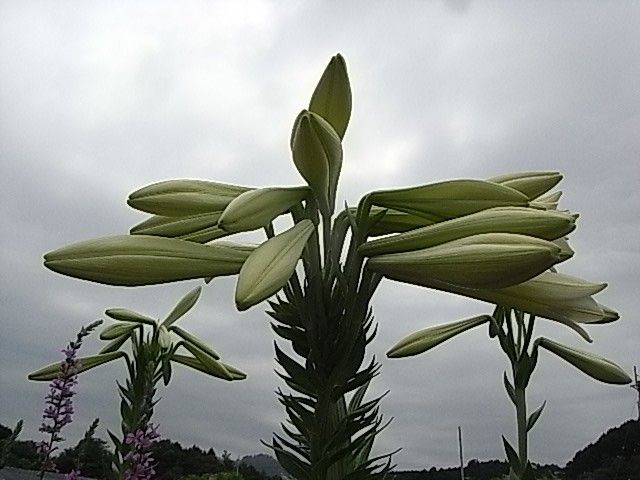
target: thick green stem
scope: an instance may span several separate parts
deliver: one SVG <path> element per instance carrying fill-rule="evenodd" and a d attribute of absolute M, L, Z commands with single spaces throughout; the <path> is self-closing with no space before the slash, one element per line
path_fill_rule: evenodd
<path fill-rule="evenodd" d="M 528 443 L 527 420 L 526 389 L 516 387 L 515 392 L 515 402 L 517 425 L 518 447 L 518 454 L 521 466 L 521 470 L 518 475 L 522 474 L 528 462 Z"/>

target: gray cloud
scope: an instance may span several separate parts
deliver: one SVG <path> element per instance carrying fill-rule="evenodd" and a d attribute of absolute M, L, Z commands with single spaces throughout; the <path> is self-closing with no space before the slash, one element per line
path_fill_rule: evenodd
<path fill-rule="evenodd" d="M 25 417 L 27 437 L 36 437 L 45 385 L 25 382 L 26 372 L 54 360 L 81 324 L 97 319 L 106 307 L 123 306 L 162 316 L 192 283 L 136 289 L 108 288 L 54 275 L 40 265 L 43 252 L 80 239 L 123 232 L 143 217 L 124 205 L 126 194 L 143 185 L 167 178 L 204 178 L 255 185 L 302 183 L 289 158 L 288 137 L 294 115 L 304 106 L 329 56 L 340 50 L 346 56 L 354 89 L 354 113 L 347 135 L 340 198 L 354 204 L 366 190 L 459 177 L 486 177 L 507 171 L 557 169 L 565 173 L 563 206 L 581 212 L 578 230 L 571 236 L 577 255 L 561 268 L 568 273 L 610 283 L 599 299 L 621 311 L 620 323 L 591 328 L 595 350 L 631 370 L 638 347 L 635 286 L 640 260 L 638 206 L 640 99 L 637 88 L 640 8 L 634 3 L 533 4 L 342 2 L 309 3 L 283 2 L 191 2 L 108 6 L 101 4 L 3 2 L 0 6 L 0 179 L 0 209 L 4 222 L 1 250 L 0 307 L 3 331 L 0 347 L 2 406 L 0 422 L 8 424 Z M 379 439 L 379 452 L 404 447 L 395 460 L 403 469 L 456 464 L 455 428 L 463 425 L 467 458 L 502 458 L 500 435 L 513 436 L 512 414 L 500 381 L 506 361 L 481 328 L 421 357 L 386 362 L 373 391 L 392 390 L 383 403 L 384 415 L 396 418 Z M 272 336 L 260 307 L 239 315 L 233 307 L 233 279 L 220 279 L 207 288 L 197 309 L 184 321 L 186 327 L 206 338 L 232 363 L 249 372 L 248 381 L 230 385 L 179 368 L 156 410 L 162 433 L 178 441 L 245 454 L 262 450 L 258 439 L 268 439 L 283 416 L 272 392 L 281 384 L 272 371 Z M 597 384 L 550 355 L 543 355 L 532 384 L 530 404 L 549 403 L 531 437 L 534 461 L 562 463 L 602 432 L 633 415 L 634 391 Z M 382 360 L 389 345 L 415 329 L 488 311 L 489 305 L 386 281 L 373 302 L 381 330 L 370 352 Z M 117 428 L 117 397 L 113 382 L 124 374 L 116 364 L 81 379 L 76 418 L 66 436 L 76 440 L 93 417 L 100 416 L 108 428 Z M 539 333 L 578 346 L 582 341 L 561 325 L 540 321 Z M 85 351 L 97 348 L 98 341 L 90 339 Z"/>

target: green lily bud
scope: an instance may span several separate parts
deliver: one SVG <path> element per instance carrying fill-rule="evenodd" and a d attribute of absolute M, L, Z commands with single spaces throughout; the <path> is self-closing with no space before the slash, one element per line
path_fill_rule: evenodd
<path fill-rule="evenodd" d="M 292 136 L 292 151 L 294 164 L 303 178 L 307 181 L 318 203 L 320 209 L 326 216 L 334 212 L 336 190 L 342 164 L 342 147 L 340 138 L 331 125 L 319 115 L 308 111 L 303 111 L 296 119 Z"/>
<path fill-rule="evenodd" d="M 420 216 L 410 214 L 396 210 L 373 206 L 370 211 L 369 216 L 370 220 L 383 212 L 385 212 L 383 217 L 371 227 L 367 235 L 373 237 L 389 234 L 406 232 L 418 228 L 430 225 L 445 220 L 442 217 L 432 216 L 428 219 L 426 215 Z M 354 217 L 357 212 L 357 208 L 352 207 L 348 209 Z"/>
<path fill-rule="evenodd" d="M 495 176 L 486 180 L 510 187 L 521 192 L 526 195 L 529 200 L 533 200 L 547 192 L 557 185 L 562 180 L 562 176 L 559 172 L 549 171 L 542 171 L 538 172 L 520 172 Z"/>
<path fill-rule="evenodd" d="M 239 274 L 235 294 L 236 305 L 239 311 L 245 310 L 270 297 L 286 284 L 293 273 L 305 246 L 315 227 L 312 221 L 305 219 L 288 230 L 269 239 L 261 245 L 248 257 Z"/>
<path fill-rule="evenodd" d="M 309 106 L 309 110 L 323 117 L 333 127 L 340 138 L 343 139 L 350 118 L 352 103 L 352 98 L 350 85 L 345 62 L 343 57 L 338 53 L 331 59 L 313 93 Z"/>
<path fill-rule="evenodd" d="M 530 207 L 537 208 L 547 210 L 556 210 L 558 206 L 559 201 L 562 195 L 562 191 L 558 191 L 544 195 L 543 195 L 530 202 Z"/>
<path fill-rule="evenodd" d="M 164 325 L 160 325 L 158 329 L 158 343 L 162 349 L 166 350 L 170 349 L 172 344 L 171 337 L 167 329 Z"/>
<path fill-rule="evenodd" d="M 598 303 L 590 296 L 599 292 L 607 286 L 603 283 L 592 283 L 573 277 L 554 272 L 545 272 L 533 278 L 520 284 L 500 289 L 471 289 L 435 281 L 429 283 L 428 287 L 458 294 L 495 304 L 509 306 L 545 318 L 559 322 L 571 328 L 581 335 L 584 339 L 591 342 L 589 334 L 578 324 L 583 323 L 591 324 L 606 323 L 619 319 L 618 313 Z"/>
<path fill-rule="evenodd" d="M 406 252 L 381 255 L 372 257 L 367 264 L 370 269 L 392 279 L 418 285 L 428 286 L 435 282 L 471 288 L 501 288 L 523 282 L 541 273 L 557 263 L 568 258 L 560 255 L 560 248 L 548 241 L 528 236 L 504 233 L 491 233 L 470 236 L 428 248 Z"/>
<path fill-rule="evenodd" d="M 119 322 L 105 327 L 101 332 L 99 337 L 103 340 L 112 340 L 117 338 L 123 335 L 129 335 L 131 331 L 140 326 L 140 323 Z"/>
<path fill-rule="evenodd" d="M 130 310 L 122 308 L 113 308 L 105 311 L 105 315 L 106 315 L 113 319 L 118 321 L 129 322 L 134 322 L 146 324 L 154 326 L 157 322 L 154 319 Z"/>
<path fill-rule="evenodd" d="M 210 374 L 229 381 L 234 379 L 222 363 L 218 361 L 207 353 L 191 343 L 185 342 L 183 345 L 202 365 Z"/>
<path fill-rule="evenodd" d="M 219 354 L 197 337 L 188 332 L 177 325 L 173 325 L 168 328 L 182 338 L 186 342 L 188 342 L 204 351 L 216 360 L 220 360 Z"/>
<path fill-rule="evenodd" d="M 198 180 L 170 180 L 149 185 L 130 194 L 127 202 L 132 208 L 157 215 L 168 216 L 187 216 L 222 211 L 235 197 L 244 192 L 250 190 L 248 187 Z"/>
<path fill-rule="evenodd" d="M 396 253 L 430 247 L 476 234 L 489 233 L 511 233 L 531 236 L 548 240 L 554 240 L 574 230 L 577 216 L 553 211 L 543 211 L 520 207 L 498 207 L 420 228 L 396 235 L 370 241 L 362 245 L 359 249 L 360 253 L 365 256 L 370 256 L 388 253 Z"/>
<path fill-rule="evenodd" d="M 141 235 L 131 236 L 126 235 L 98 238 L 73 244 L 48 253 L 44 256 L 44 266 L 61 274 L 105 284 L 126 286 L 149 285 L 190 279 L 237 274 L 249 253 L 241 249 L 216 244 L 202 245 L 181 240 Z"/>
<path fill-rule="evenodd" d="M 509 187 L 494 183 L 480 180 L 453 180 L 414 187 L 399 189 L 372 192 L 369 196 L 372 204 L 401 211 L 419 216 L 427 215 L 449 219 L 467 215 L 490 208 L 508 206 L 528 206 L 528 198 L 522 193 Z"/>
<path fill-rule="evenodd" d="M 307 197 L 310 192 L 309 187 L 278 188 L 263 188 L 245 192 L 234 199 L 227 207 L 219 218 L 218 226 L 226 232 L 231 233 L 254 230 L 265 227 L 277 217 L 286 212 L 293 206 L 299 203 Z"/>
<path fill-rule="evenodd" d="M 191 310 L 200 297 L 202 289 L 202 287 L 198 286 L 182 297 L 167 316 L 161 323 L 164 327 L 169 327 L 176 321 L 183 316 L 190 310 Z"/>
<path fill-rule="evenodd" d="M 193 215 L 182 217 L 156 215 L 136 225 L 130 229 L 130 234 L 135 235 L 150 235 L 174 238 L 201 243 L 205 243 L 218 238 L 228 235 L 228 233 L 218 227 L 218 220 L 222 212 L 218 211 L 216 212 Z"/>
<path fill-rule="evenodd" d="M 227 379 L 226 375 L 222 377 L 218 374 L 217 368 L 216 370 L 210 370 L 205 366 L 196 358 L 178 354 L 174 354 L 171 359 L 176 362 L 212 376 L 219 378 Z M 231 376 L 233 380 L 242 380 L 246 378 L 246 374 L 236 368 L 221 362 L 220 363 Z"/>
<path fill-rule="evenodd" d="M 77 373 L 81 373 L 88 370 L 121 357 L 126 357 L 126 353 L 119 351 L 109 353 L 85 357 L 77 358 L 81 366 L 77 369 Z M 46 366 L 28 375 L 28 380 L 41 381 L 49 381 L 55 379 L 60 372 L 61 363 L 57 362 Z"/>
<path fill-rule="evenodd" d="M 386 354 L 388 358 L 398 358 L 412 356 L 425 352 L 444 342 L 461 333 L 490 321 L 491 317 L 487 314 L 478 316 L 452 323 L 427 328 L 414 333 L 404 338 L 394 345 Z"/>
<path fill-rule="evenodd" d="M 567 346 L 543 337 L 535 341 L 541 347 L 555 354 L 591 377 L 602 382 L 612 384 L 626 384 L 631 383 L 631 379 L 618 365 L 611 361 L 592 353 Z"/>

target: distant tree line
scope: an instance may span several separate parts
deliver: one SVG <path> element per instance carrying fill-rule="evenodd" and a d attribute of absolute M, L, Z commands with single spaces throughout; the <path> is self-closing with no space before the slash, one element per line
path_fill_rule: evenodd
<path fill-rule="evenodd" d="M 536 473 L 539 479 L 587 480 L 640 480 L 640 421 L 631 420 L 606 432 L 595 442 L 576 453 L 572 460 L 563 469 L 555 465 L 536 466 Z M 157 480 L 273 480 L 280 477 L 269 477 L 249 465 L 235 462 L 226 450 L 219 456 L 211 448 L 206 451 L 196 446 L 183 448 L 179 443 L 164 439 L 154 445 L 153 455 L 157 462 Z M 80 460 L 83 476 L 99 479 L 108 479 L 110 468 L 110 453 L 106 442 L 99 438 L 82 439 L 78 444 L 61 452 L 54 460 L 59 472 L 69 472 Z M 40 460 L 35 448 L 35 442 L 17 440 L 10 446 L 5 465 L 25 469 L 38 470 Z M 508 470 L 507 462 L 495 460 L 485 461 L 471 460 L 465 468 L 465 477 L 470 480 L 498 480 L 506 477 Z M 395 472 L 390 478 L 396 480 L 460 480 L 459 468 L 439 468 L 433 467 L 428 470 Z M 0 424 L 0 444 L 11 434 L 10 429 Z"/>

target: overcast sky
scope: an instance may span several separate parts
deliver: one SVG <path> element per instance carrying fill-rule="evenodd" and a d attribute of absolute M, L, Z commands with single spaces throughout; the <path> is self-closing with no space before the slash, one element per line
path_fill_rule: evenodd
<path fill-rule="evenodd" d="M 0 241 L 0 423 L 7 425 L 25 418 L 24 438 L 37 438 L 46 384 L 27 382 L 26 373 L 60 358 L 60 350 L 82 325 L 99 318 L 106 307 L 128 307 L 155 317 L 164 315 L 179 297 L 199 282 L 129 289 L 102 286 L 57 275 L 42 267 L 42 253 L 75 241 L 124 232 L 144 217 L 124 204 L 127 194 L 141 186 L 169 178 L 198 178 L 259 186 L 302 184 L 290 158 L 288 137 L 295 114 L 304 108 L 329 58 L 338 51 L 346 57 L 353 90 L 353 113 L 344 143 L 345 156 L 338 202 L 354 204 L 369 190 L 456 178 L 481 178 L 517 170 L 558 170 L 564 173 L 562 206 L 582 214 L 570 241 L 577 253 L 561 271 L 610 285 L 597 299 L 619 310 L 621 321 L 588 329 L 596 342 L 588 348 L 621 364 L 629 373 L 639 361 L 638 283 L 640 267 L 640 158 L 640 4 L 636 2 L 454 2 L 301 2 L 297 1 L 159 2 L 0 2 L 0 210 L 3 220 Z M 394 459 L 404 469 L 457 464 L 456 426 L 463 427 L 465 459 L 503 458 L 500 434 L 514 439 L 514 414 L 501 384 L 506 360 L 484 329 L 474 330 L 423 356 L 400 360 L 384 360 L 384 351 L 398 339 L 420 328 L 491 311 L 488 304 L 385 280 L 373 301 L 380 332 L 370 351 L 384 362 L 372 391 L 392 390 L 381 405 L 384 415 L 395 419 L 379 438 L 377 450 L 403 449 Z M 273 373 L 273 337 L 262 305 L 240 315 L 233 306 L 233 278 L 212 281 L 182 326 L 210 341 L 226 360 L 248 372 L 248 380 L 230 384 L 178 367 L 155 412 L 162 435 L 183 443 L 228 450 L 235 456 L 266 451 L 258 440 L 268 440 L 284 416 L 272 392 L 283 384 Z M 547 407 L 531 435 L 531 460 L 563 464 L 602 433 L 636 415 L 634 390 L 598 383 L 543 351 L 529 391 L 532 408 L 547 399 Z M 94 417 L 102 419 L 101 429 L 117 429 L 118 402 L 114 380 L 125 377 L 124 365 L 110 365 L 80 377 L 75 420 L 64 436 L 76 442 Z M 581 348 L 586 346 L 577 334 L 544 320 L 536 332 Z M 100 342 L 92 337 L 83 348 L 83 355 L 96 351 Z"/>

